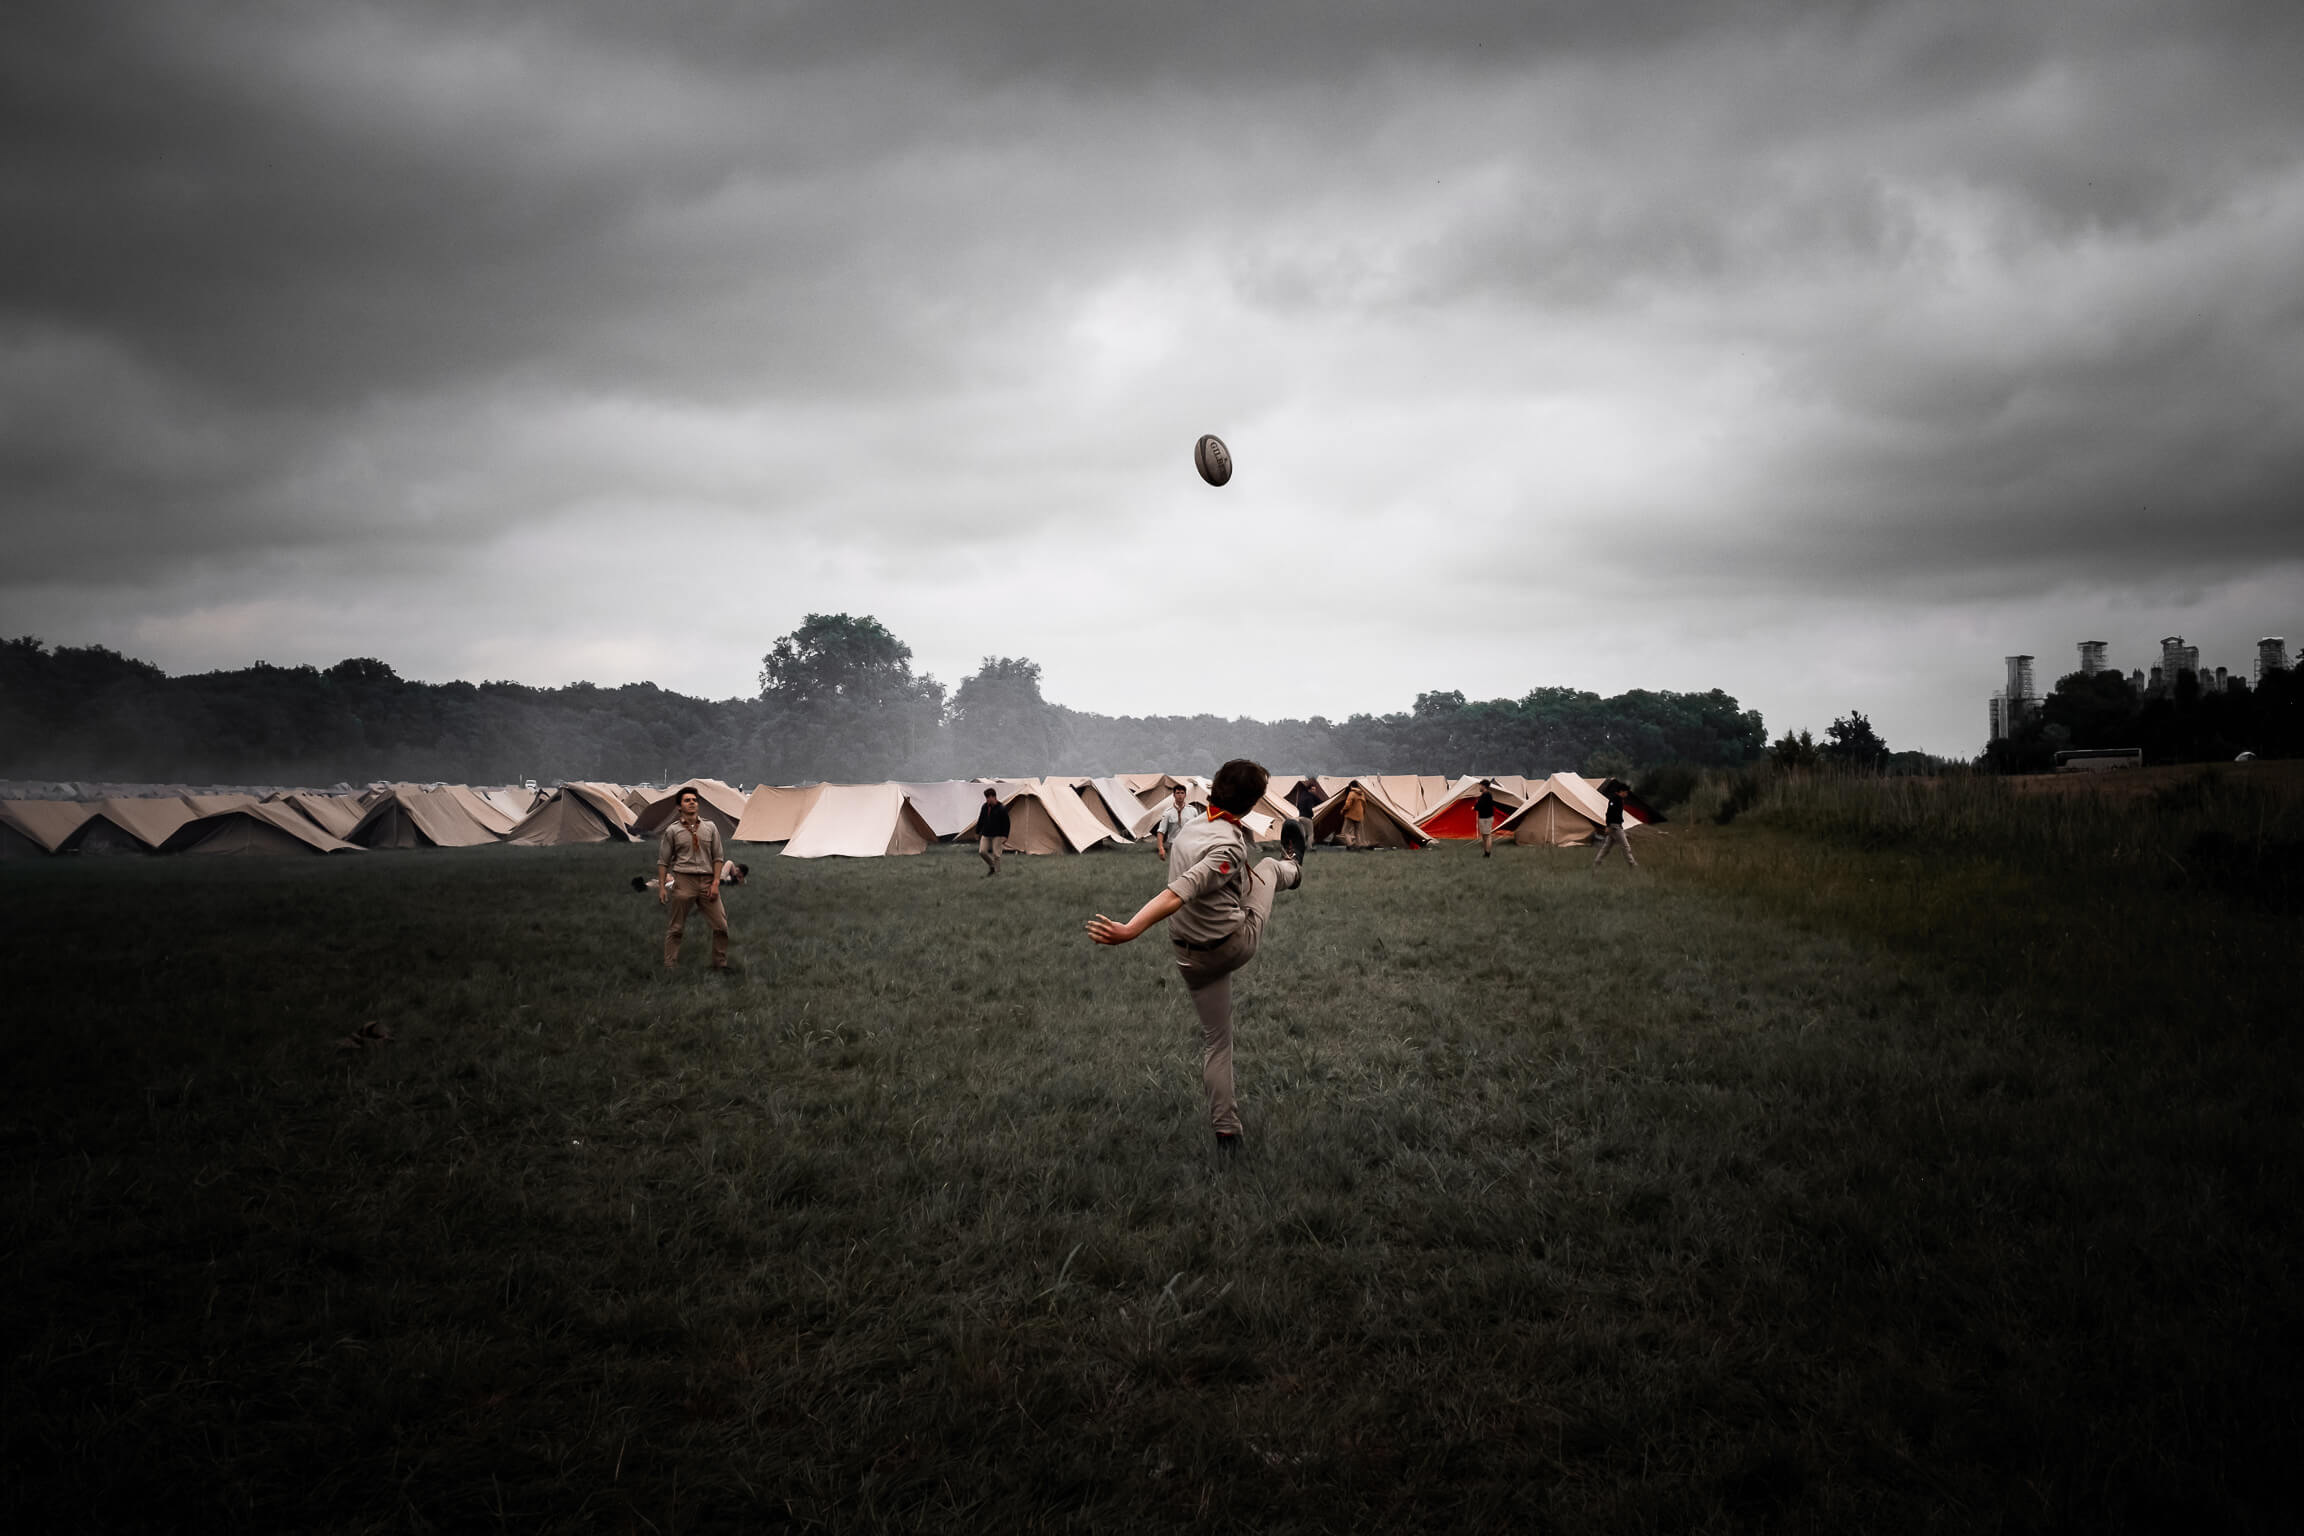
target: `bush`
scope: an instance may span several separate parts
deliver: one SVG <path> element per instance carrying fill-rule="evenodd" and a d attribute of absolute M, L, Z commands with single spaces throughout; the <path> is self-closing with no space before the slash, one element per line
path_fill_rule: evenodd
<path fill-rule="evenodd" d="M 1672 762 L 1651 768 L 1635 782 L 1635 793 L 1644 801 L 1658 810 L 1668 812 L 1689 802 L 1701 782 L 1702 771 L 1691 764 Z"/>

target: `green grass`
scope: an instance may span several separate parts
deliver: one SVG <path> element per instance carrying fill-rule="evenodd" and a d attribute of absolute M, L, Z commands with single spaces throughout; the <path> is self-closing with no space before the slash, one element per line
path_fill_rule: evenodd
<path fill-rule="evenodd" d="M 7 1291 L 0 1509 L 14 1529 L 1120 1529 L 2285 1529 L 2287 1459 L 2299 1435 L 2298 1113 L 2293 916 L 2275 904 L 2136 878 L 2065 884 L 2037 861 L 1857 836 L 1786 816 L 1641 840 L 1642 870 L 1591 875 L 1577 850 L 1317 855 L 1237 989 L 1246 1154 L 1220 1163 L 1200 1104 L 1195 1024 L 1158 941 L 1098 952 L 1079 930 L 1089 912 L 1130 913 L 1158 882 L 1149 854 L 1023 860 L 991 882 L 964 852 L 862 862 L 771 860 L 731 900 L 738 976 L 706 976 L 699 923 L 682 973 L 657 967 L 655 906 L 623 887 L 645 851 L 491 849 L 322 860 L 118 861 L 0 866 L 9 1079 L 0 1094 Z M 397 1038 L 358 1052 L 335 1041 L 371 1019 Z"/>

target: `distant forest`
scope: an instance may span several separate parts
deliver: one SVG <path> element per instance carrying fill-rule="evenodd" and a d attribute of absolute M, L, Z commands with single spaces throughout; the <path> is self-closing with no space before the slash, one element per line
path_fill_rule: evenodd
<path fill-rule="evenodd" d="M 1568 688 L 1538 687 L 1520 698 L 1473 702 L 1452 691 L 1420 694 L 1410 712 L 1267 722 L 1203 716 L 1102 716 L 1046 701 L 1036 662 L 991 656 L 955 689 L 913 672 L 911 650 L 872 618 L 813 614 L 763 656 L 758 696 L 709 702 L 643 684 L 542 688 L 507 682 L 429 684 L 404 679 L 380 659 L 352 658 L 328 667 L 267 665 L 178 677 L 103 647 L 50 647 L 33 636 L 0 642 L 0 778 L 142 782 L 326 784 L 384 779 L 483 783 L 591 778 L 648 783 L 701 774 L 746 784 L 1165 770 L 1206 773 L 1230 756 L 1249 755 L 1282 772 L 1628 772 L 1665 763 L 1728 767 L 1755 761 L 1768 747 L 1761 717 L 1724 693 L 1629 692 L 1610 698 Z"/>

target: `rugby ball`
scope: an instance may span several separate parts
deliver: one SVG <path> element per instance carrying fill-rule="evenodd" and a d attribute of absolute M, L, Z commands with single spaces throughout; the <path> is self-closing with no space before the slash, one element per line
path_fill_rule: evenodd
<path fill-rule="evenodd" d="M 1210 485 L 1220 487 L 1227 483 L 1232 473 L 1232 459 L 1223 441 L 1212 434 L 1201 436 L 1194 450 L 1195 463 L 1199 473 Z"/>

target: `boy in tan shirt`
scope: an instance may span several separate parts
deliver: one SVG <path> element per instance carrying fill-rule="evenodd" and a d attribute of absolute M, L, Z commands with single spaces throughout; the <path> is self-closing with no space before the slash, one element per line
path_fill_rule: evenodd
<path fill-rule="evenodd" d="M 1268 859 L 1251 867 L 1249 838 L 1239 819 L 1255 807 L 1269 780 L 1262 766 L 1245 759 L 1226 762 L 1212 780 L 1207 813 L 1184 823 L 1169 842 L 1169 883 L 1125 924 L 1098 913 L 1085 927 L 1096 944 L 1127 944 L 1166 919 L 1176 961 L 1203 1031 L 1203 1079 L 1219 1149 L 1233 1151 L 1243 1131 L 1235 1097 L 1230 976 L 1255 956 L 1277 892 L 1300 885 L 1302 832 L 1283 840 L 1293 858 Z"/>
<path fill-rule="evenodd" d="M 678 797 L 678 814 L 660 833 L 656 883 L 660 903 L 669 907 L 663 954 L 666 968 L 676 968 L 687 921 L 693 909 L 702 911 L 712 931 L 712 969 L 728 970 L 729 927 L 719 891 L 726 858 L 717 824 L 701 816 L 697 791 L 683 788 Z"/>

